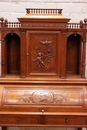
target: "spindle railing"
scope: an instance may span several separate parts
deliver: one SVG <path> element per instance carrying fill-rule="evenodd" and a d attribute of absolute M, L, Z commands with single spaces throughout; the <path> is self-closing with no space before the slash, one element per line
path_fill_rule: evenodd
<path fill-rule="evenodd" d="M 9 22 L 5 25 L 9 28 L 20 28 L 21 26 L 20 22 Z"/>
<path fill-rule="evenodd" d="M 20 22 L 10 22 L 6 23 L 0 23 L 0 29 L 1 27 L 12 28 L 20 28 L 21 26 Z M 67 23 L 67 24 L 66 28 L 71 29 L 78 29 L 82 28 L 80 24 L 81 23 Z"/>
<path fill-rule="evenodd" d="M 68 23 L 67 26 L 67 28 L 73 29 L 77 29 L 81 28 L 81 27 L 80 23 Z"/>
<path fill-rule="evenodd" d="M 0 22 L 0 28 L 20 28 L 21 26 L 20 22 L 10 22 L 4 23 L 6 22 Z"/>
<path fill-rule="evenodd" d="M 4 21 L 4 18 L 0 18 L 0 28 L 21 28 L 21 23 L 19 22 L 9 22 L 5 19 Z M 87 29 L 87 21 L 84 20 L 84 21 L 85 22 L 81 21 L 78 23 L 67 23 L 66 26 L 67 29 L 81 29 L 79 28 Z M 61 13 L 61 9 L 41 9 L 43 10 L 39 9 L 34 10 L 36 9 L 26 9 L 27 11 L 27 13 L 35 13 L 36 12 L 37 14 L 39 10 L 39 13 L 43 13 L 41 14 L 46 13 Z M 32 12 L 33 11 L 35 12 Z"/>
<path fill-rule="evenodd" d="M 26 8 L 26 13 L 29 14 L 62 14 L 62 9 L 34 9 Z"/>

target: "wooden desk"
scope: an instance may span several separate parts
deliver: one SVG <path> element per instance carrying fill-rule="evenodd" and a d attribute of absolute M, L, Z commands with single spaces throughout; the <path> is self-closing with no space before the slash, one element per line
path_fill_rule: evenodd
<path fill-rule="evenodd" d="M 87 79 L 85 79 L 85 71 L 86 48 L 87 20 L 83 21 L 85 22 L 80 21 L 80 23 L 68 23 L 70 19 L 68 18 L 64 18 L 62 14 L 62 9 L 26 9 L 26 14 L 24 17 L 18 18 L 19 22 L 9 22 L 1 17 L 0 22 L 1 46 L 2 50 L 1 51 L 1 66 L 0 89 L 0 124 L 4 130 L 8 126 L 37 126 L 68 127 L 74 127 L 81 128 L 87 126 Z"/>
<path fill-rule="evenodd" d="M 8 126 L 32 126 L 54 127 L 76 127 L 78 128 L 87 127 L 87 86 L 86 79 L 80 79 L 76 80 L 68 79 L 64 79 L 57 81 L 58 80 L 52 81 L 46 81 L 44 84 L 44 80 L 39 80 L 39 84 L 37 79 L 37 81 L 30 81 L 26 79 L 22 79 L 17 77 L 18 78 L 1 78 L 0 81 L 1 85 L 0 86 L 0 125 L 3 126 L 3 129 Z"/>

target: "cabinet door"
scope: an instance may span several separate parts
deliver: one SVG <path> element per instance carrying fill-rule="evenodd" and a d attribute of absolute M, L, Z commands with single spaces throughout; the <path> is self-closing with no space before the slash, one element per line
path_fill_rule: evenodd
<path fill-rule="evenodd" d="M 31 31 L 29 32 L 28 30 L 27 35 L 27 54 L 29 54 L 29 56 L 27 58 L 27 63 L 28 67 L 27 71 L 27 75 L 57 75 L 57 77 L 59 72 L 58 51 L 58 32 L 54 32 L 54 33 L 50 31 L 39 31 L 35 32 Z"/>

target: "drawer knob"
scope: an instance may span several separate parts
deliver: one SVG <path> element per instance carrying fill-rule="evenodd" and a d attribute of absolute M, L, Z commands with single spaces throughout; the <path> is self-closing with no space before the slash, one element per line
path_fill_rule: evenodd
<path fill-rule="evenodd" d="M 25 54 L 28 56 L 29 56 L 29 53 Z"/>
<path fill-rule="evenodd" d="M 42 108 L 42 113 L 44 113 L 44 110 Z"/>
<path fill-rule="evenodd" d="M 17 122 L 20 122 L 20 118 L 17 118 Z"/>
<path fill-rule="evenodd" d="M 65 122 L 66 123 L 70 122 L 69 121 L 66 117 Z"/>

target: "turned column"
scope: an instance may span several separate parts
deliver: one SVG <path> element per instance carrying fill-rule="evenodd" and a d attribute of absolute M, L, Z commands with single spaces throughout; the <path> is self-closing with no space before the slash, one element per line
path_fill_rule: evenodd
<path fill-rule="evenodd" d="M 21 59 L 21 70 L 20 74 L 21 72 L 21 77 L 26 77 L 26 75 L 27 71 L 26 73 L 27 69 L 26 58 L 26 31 L 25 30 L 21 30 L 21 53 L 20 51 Z"/>
<path fill-rule="evenodd" d="M 86 41 L 83 41 L 83 47 L 82 60 L 82 72 L 81 77 L 84 78 L 85 78 L 85 64 L 86 66 L 85 60 L 86 56 L 85 58 L 86 52 Z"/>

